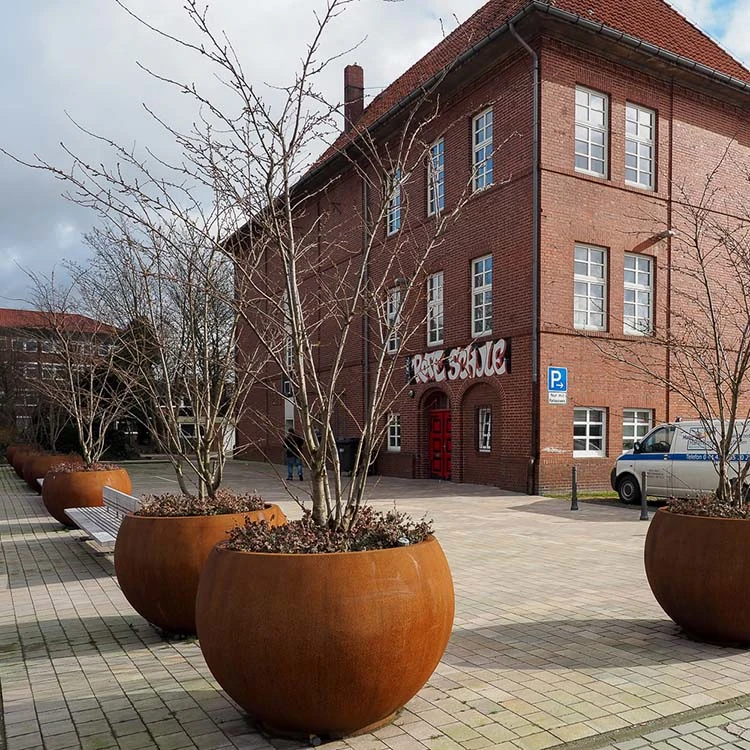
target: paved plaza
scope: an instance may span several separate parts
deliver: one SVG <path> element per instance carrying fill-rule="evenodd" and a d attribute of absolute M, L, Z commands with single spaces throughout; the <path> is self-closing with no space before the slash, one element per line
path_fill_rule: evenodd
<path fill-rule="evenodd" d="M 437 535 L 451 564 L 456 592 L 456 618 L 451 640 L 436 673 L 393 724 L 370 734 L 328 744 L 326 748 L 366 750 L 483 750 L 536 750 L 553 747 L 682 750 L 705 748 L 750 748 L 750 651 L 702 644 L 686 638 L 662 612 L 651 595 L 643 569 L 643 543 L 648 524 L 639 520 L 639 510 L 614 503 L 581 503 L 579 512 L 571 512 L 568 501 L 508 494 L 485 486 L 373 478 L 370 493 L 373 504 L 433 518 Z M 298 748 L 303 744 L 263 737 L 218 687 L 207 668 L 196 640 L 165 640 L 128 606 L 116 582 L 111 554 L 96 553 L 80 531 L 66 531 L 47 514 L 40 499 L 6 466 L 0 468 L 0 684 L 2 699 L 0 750 L 63 749 Z M 289 492 L 304 498 L 306 483 L 294 482 L 286 490 L 274 467 L 231 461 L 225 483 L 234 489 L 257 490 L 294 518 L 300 512 Z M 135 494 L 177 489 L 166 463 L 129 463 Z"/>

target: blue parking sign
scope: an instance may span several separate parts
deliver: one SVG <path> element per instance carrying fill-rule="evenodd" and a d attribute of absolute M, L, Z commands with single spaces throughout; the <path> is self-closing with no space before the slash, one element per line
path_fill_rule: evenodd
<path fill-rule="evenodd" d="M 548 367 L 548 391 L 553 392 L 558 392 L 563 393 L 567 392 L 567 368 L 559 367 Z"/>

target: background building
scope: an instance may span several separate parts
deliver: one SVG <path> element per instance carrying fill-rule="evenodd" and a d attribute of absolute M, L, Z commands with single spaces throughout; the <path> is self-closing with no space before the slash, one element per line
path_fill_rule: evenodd
<path fill-rule="evenodd" d="M 748 180 L 741 166 L 750 154 L 750 72 L 662 0 L 559 0 L 555 3 L 492 0 L 364 108 L 362 70 L 350 65 L 345 72 L 346 131 L 297 188 L 311 197 L 299 222 L 309 225 L 335 214 L 320 240 L 356 250 L 369 198 L 342 154 L 356 133 L 368 131 L 385 146 L 403 108 L 420 88 L 439 85 L 441 107 L 429 124 L 432 157 L 419 174 L 412 170 L 378 231 L 383 259 L 408 231 L 419 244 L 422 228 L 470 194 L 456 223 L 430 257 L 421 297 L 426 322 L 420 336 L 409 338 L 403 366 L 410 385 L 394 407 L 377 469 L 385 474 L 491 484 L 522 492 L 568 487 L 573 463 L 584 486 L 606 487 L 615 457 L 656 423 L 689 414 L 669 390 L 631 378 L 607 353 L 636 345 L 663 375 L 670 361 L 653 339 L 687 303 L 673 288 L 678 208 L 689 194 L 699 194 L 709 173 L 726 196 L 723 211 L 739 215 Z M 278 430 L 248 418 L 240 425 L 243 437 L 265 456 L 280 458 L 280 432 L 294 414 L 280 387 L 277 394 L 259 390 L 254 405 Z M 350 376 L 340 420 L 340 437 L 355 437 L 345 414 L 358 411 L 368 396 L 370 352 L 353 347 L 345 354 Z M 397 310 L 399 283 L 411 283 L 408 274 L 394 280 L 392 303 Z"/>
<path fill-rule="evenodd" d="M 38 387 L 41 381 L 50 381 L 64 376 L 64 367 L 57 353 L 61 331 L 69 332 L 71 338 L 80 337 L 81 346 L 91 346 L 91 342 L 101 340 L 101 346 L 108 346 L 113 329 L 98 321 L 82 315 L 69 313 L 55 316 L 36 310 L 0 308 L 0 427 L 8 433 L 7 438 L 25 435 L 32 429 L 32 416 L 38 414 L 44 400 L 43 388 Z M 65 422 L 68 418 L 60 414 L 60 419 Z"/>

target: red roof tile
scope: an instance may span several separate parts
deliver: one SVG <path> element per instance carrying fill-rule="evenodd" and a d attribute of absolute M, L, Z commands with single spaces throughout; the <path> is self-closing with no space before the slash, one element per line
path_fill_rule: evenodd
<path fill-rule="evenodd" d="M 548 5 L 644 40 L 654 45 L 746 82 L 750 82 L 750 71 L 663 0 L 549 0 Z M 366 129 L 411 92 L 428 81 L 462 54 L 509 20 L 528 4 L 528 0 L 490 0 L 382 92 L 372 100 L 355 125 L 358 132 Z M 320 165 L 346 144 L 352 135 L 343 133 L 318 161 Z"/>
<path fill-rule="evenodd" d="M 33 310 L 0 308 L 0 328 L 9 329 L 50 329 L 50 314 L 41 311 Z M 63 319 L 68 330 L 87 333 L 106 332 L 112 332 L 117 330 L 106 324 L 86 316 L 75 314 L 64 314 Z"/>

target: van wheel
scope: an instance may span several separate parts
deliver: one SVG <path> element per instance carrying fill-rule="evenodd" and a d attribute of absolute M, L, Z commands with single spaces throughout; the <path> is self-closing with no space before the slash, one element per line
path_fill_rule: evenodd
<path fill-rule="evenodd" d="M 634 475 L 626 474 L 619 479 L 617 485 L 617 489 L 621 502 L 628 504 L 634 504 L 640 502 L 641 496 L 640 487 Z"/>

